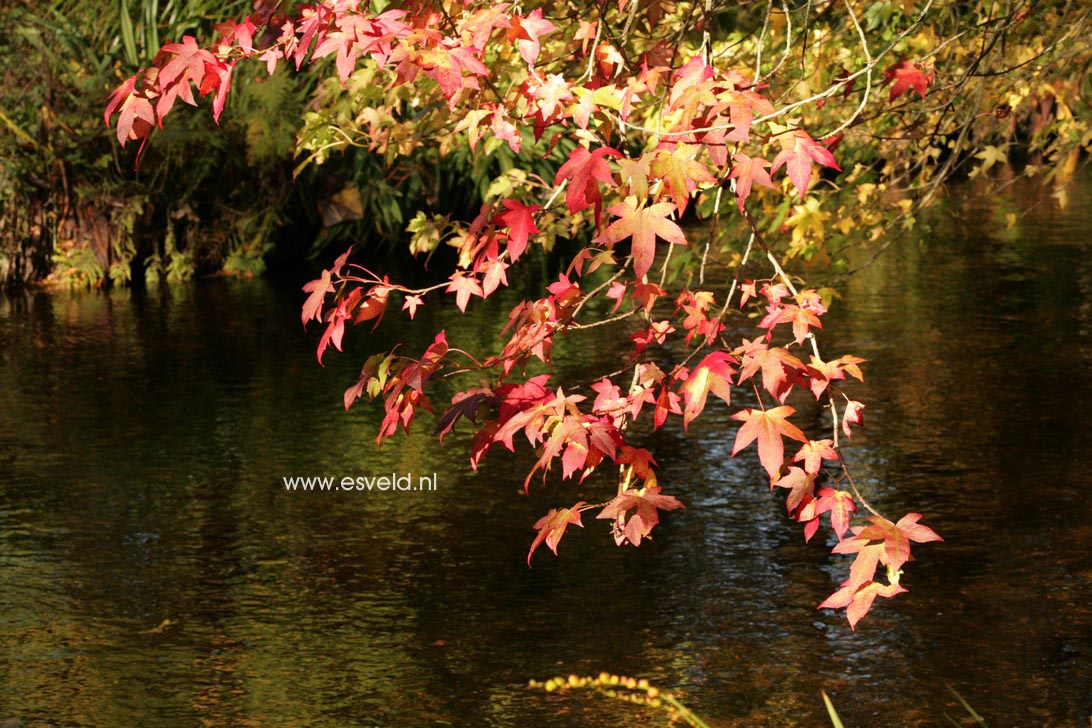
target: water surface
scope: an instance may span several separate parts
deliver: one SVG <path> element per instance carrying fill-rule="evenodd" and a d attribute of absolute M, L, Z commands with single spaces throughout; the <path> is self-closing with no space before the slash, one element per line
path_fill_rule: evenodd
<path fill-rule="evenodd" d="M 852 633 L 841 614 L 814 610 L 844 576 L 848 560 L 831 555 L 828 531 L 806 546 L 752 456 L 729 459 L 734 426 L 725 407 L 712 407 L 685 439 L 677 426 L 638 436 L 660 459 L 664 487 L 685 502 L 641 549 L 613 547 L 601 521 L 566 536 L 558 559 L 542 551 L 530 571 L 524 561 L 533 522 L 553 505 L 606 498 L 606 481 L 521 490 L 530 459 L 491 452 L 477 474 L 466 465 L 466 427 L 437 446 L 426 415 L 410 436 L 375 447 L 380 409 L 364 405 L 344 414 L 339 399 L 365 357 L 402 335 L 416 352 L 441 325 L 457 345 L 478 350 L 492 343 L 511 301 L 478 303 L 467 318 L 422 310 L 419 329 L 385 325 L 372 338 L 351 334 L 347 352 L 316 365 L 312 336 L 299 331 L 299 289 L 267 281 L 207 281 L 144 293 L 19 294 L 0 300 L 0 712 L 0 724 L 16 726 L 648 725 L 658 717 L 594 697 L 549 695 L 524 688 L 527 679 L 604 670 L 642 676 L 679 694 L 714 725 L 822 725 L 821 688 L 832 694 L 847 725 L 935 725 L 966 716 L 945 685 L 953 685 L 992 725 L 1076 725 L 1092 715 L 1092 509 L 1089 505 L 1092 416 L 1092 187 L 1072 191 L 1068 210 L 1030 188 L 988 201 L 966 193 L 937 210 L 930 233 L 908 237 L 850 280 L 829 316 L 823 350 L 867 356 L 866 428 L 847 451 L 862 487 L 877 507 L 894 518 L 915 510 L 947 540 L 919 547 L 903 579 L 912 592 L 882 604 Z M 286 493 L 280 479 L 297 475 L 370 476 L 389 472 L 438 475 L 436 492 Z M 557 370 L 577 380 L 609 370 L 627 332 L 600 330 L 592 347 L 574 340 L 558 347 Z M 1031 208 L 1010 229 L 1003 213 Z"/>

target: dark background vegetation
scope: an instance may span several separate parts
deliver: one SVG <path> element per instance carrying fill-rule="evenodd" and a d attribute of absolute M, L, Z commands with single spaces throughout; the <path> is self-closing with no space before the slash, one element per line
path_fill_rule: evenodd
<path fill-rule="evenodd" d="M 322 164 L 297 168 L 296 133 L 317 105 L 324 115 L 348 110 L 352 100 L 339 104 L 340 85 L 329 83 L 330 62 L 310 64 L 298 73 L 282 66 L 271 78 L 259 62 L 238 65 L 228 103 L 217 127 L 207 109 L 178 109 L 168 127 L 153 134 L 136 167 L 137 144 L 120 147 L 101 115 L 109 91 L 139 68 L 149 65 L 161 45 L 191 34 L 205 43 L 219 22 L 248 15 L 255 7 L 251 0 L 57 0 L 51 3 L 16 1 L 0 18 L 0 92 L 0 287 L 37 282 L 76 287 L 153 283 L 158 279 L 181 280 L 207 272 L 249 275 L 296 264 L 310 256 L 321 255 L 333 240 L 361 240 L 389 255 L 417 209 L 465 212 L 480 203 L 483 186 L 517 161 L 503 149 L 474 162 L 463 152 L 440 159 L 437 149 L 420 149 L 402 169 L 363 148 L 352 147 L 324 157 Z M 533 160 L 520 160 L 518 164 L 533 169 Z"/>
<path fill-rule="evenodd" d="M 218 129 L 206 113 L 184 113 L 172 127 L 155 135 L 137 170 L 134 149 L 121 149 L 97 112 L 110 89 L 139 66 L 148 64 L 161 44 L 188 34 L 207 34 L 218 21 L 250 12 L 250 0 L 211 1 L 161 0 L 60 0 L 50 3 L 21 2 L 0 14 L 0 56 L 6 59 L 0 80 L 0 193 L 0 278 L 4 284 L 35 281 L 51 274 L 53 282 L 80 285 L 120 284 L 160 276 L 181 279 L 203 270 L 222 269 L 239 273 L 260 272 L 275 230 L 315 229 L 314 205 L 306 204 L 311 185 L 291 185 L 294 132 L 314 80 L 282 73 L 260 81 L 241 73 L 231 107 Z"/>
<path fill-rule="evenodd" d="M 348 152 L 304 171 L 293 181 L 295 134 L 326 67 L 320 63 L 300 74 L 282 68 L 268 78 L 259 63 L 239 66 L 227 109 L 216 127 L 206 109 L 177 112 L 171 126 L 154 134 L 136 167 L 136 144 L 122 149 L 101 118 L 107 92 L 140 67 L 149 65 L 160 46 L 189 34 L 205 40 L 218 22 L 247 15 L 254 8 L 249 0 L 58 0 L 51 3 L 14 2 L 0 16 L 0 127 L 0 286 L 41 281 L 62 285 L 95 286 L 185 279 L 197 273 L 216 271 L 246 275 L 305 258 L 333 239 L 356 234 L 388 242 L 404 228 L 402 209 L 414 202 L 412 184 L 398 191 L 383 182 L 377 162 L 367 153 Z M 364 202 L 384 213 L 368 223 L 361 221 Z M 361 203 L 355 179 L 371 180 Z"/>

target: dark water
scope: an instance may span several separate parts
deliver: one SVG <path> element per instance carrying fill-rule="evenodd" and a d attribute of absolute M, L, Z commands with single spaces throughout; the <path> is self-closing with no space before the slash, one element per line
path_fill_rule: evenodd
<path fill-rule="evenodd" d="M 23 294 L 0 301 L 0 720 L 3 726 L 649 725 L 660 717 L 588 695 L 556 696 L 524 688 L 527 679 L 604 670 L 641 676 L 674 691 L 713 725 L 823 725 L 820 689 L 831 693 L 847 726 L 931 725 L 966 719 L 948 683 L 993 725 L 1088 725 L 1092 701 L 1092 186 L 1072 191 L 1068 210 L 1026 188 L 986 201 L 968 193 L 937 212 L 932 233 L 907 239 L 849 282 L 830 316 L 823 349 L 868 357 L 866 429 L 848 451 L 862 488 L 888 516 L 919 510 L 947 542 L 922 546 L 903 579 L 912 592 L 878 605 L 854 633 L 841 615 L 814 609 L 845 575 L 846 559 L 828 554 L 827 530 L 809 546 L 783 515 L 783 498 L 769 494 L 753 456 L 729 459 L 733 427 L 720 407 L 692 425 L 689 439 L 673 427 L 641 437 L 660 457 L 662 484 L 685 502 L 641 549 L 616 549 L 593 519 L 562 541 L 560 559 L 541 552 L 532 571 L 523 564 L 534 521 L 552 505 L 609 498 L 605 480 L 521 492 L 529 460 L 492 452 L 477 475 L 466 465 L 466 428 L 438 448 L 424 419 L 410 436 L 376 449 L 377 408 L 341 412 L 339 398 L 365 356 L 397 333 L 419 352 L 427 331 L 445 325 L 452 343 L 477 350 L 491 343 L 506 310 L 504 301 L 475 306 L 473 317 L 423 315 L 421 331 L 386 326 L 371 339 L 353 334 L 348 352 L 315 365 L 312 336 L 299 332 L 297 290 L 264 282 L 209 281 L 151 293 Z M 436 492 L 286 493 L 280 478 L 298 475 L 370 476 L 388 472 L 438 473 Z M 568 341 L 556 353 L 561 375 L 579 378 L 610 369 L 623 332 L 599 330 L 593 343 Z M 1006 231 L 1005 212 L 1032 208 Z"/>

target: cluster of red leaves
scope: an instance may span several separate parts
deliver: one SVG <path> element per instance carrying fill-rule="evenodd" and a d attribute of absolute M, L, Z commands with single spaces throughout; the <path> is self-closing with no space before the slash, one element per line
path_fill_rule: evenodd
<path fill-rule="evenodd" d="M 906 590 L 899 585 L 900 568 L 909 556 L 909 543 L 939 539 L 912 514 L 895 524 L 873 515 L 871 527 L 854 527 L 852 538 L 844 538 L 859 505 L 851 493 L 838 487 L 817 487 L 816 482 L 827 477 L 835 486 L 841 476 L 825 471 L 824 464 L 841 462 L 833 438 L 810 439 L 790 420 L 797 410 L 784 403 L 798 389 L 817 400 L 831 397 L 847 376 L 862 380 L 861 359 L 848 354 L 826 362 L 812 354 L 807 363 L 794 353 L 820 325 L 825 309 L 815 292 L 804 290 L 792 296 L 783 284 L 746 282 L 741 286 L 744 307 L 752 297 L 763 304 L 762 335 L 729 349 L 721 336 L 723 329 L 710 291 L 683 291 L 672 317 L 634 334 L 634 376 L 627 392 L 608 377 L 589 385 L 592 397 L 551 386 L 548 373 L 517 382 L 507 382 L 532 356 L 547 364 L 554 337 L 573 323 L 573 313 L 585 296 L 578 285 L 562 274 L 541 300 L 522 302 L 512 311 L 507 329 L 512 334 L 500 353 L 475 367 L 494 371 L 499 385 L 460 391 L 439 418 L 435 432 L 442 438 L 463 418 L 478 427 L 471 441 L 470 462 L 475 469 L 495 443 L 515 452 L 517 435 L 522 435 L 538 456 L 523 485 L 528 490 L 536 473 L 544 480 L 556 463 L 563 479 L 584 480 L 605 462 L 621 467 L 624 476 L 615 499 L 595 505 L 581 501 L 568 508 L 554 509 L 538 521 L 527 561 L 544 542 L 554 553 L 569 524 L 582 525 L 581 513 L 598 508 L 598 518 L 612 519 L 615 542 L 638 545 L 659 522 L 659 511 L 680 508 L 679 500 L 661 493 L 651 453 L 626 442 L 625 426 L 650 409 L 653 429 L 678 415 L 685 430 L 706 409 L 712 395 L 730 406 L 733 387 L 749 385 L 758 403 L 730 415 L 739 422 L 732 455 L 756 444 L 759 459 L 772 487 L 787 489 L 786 507 L 790 517 L 802 524 L 807 541 L 815 535 L 825 514 L 839 542 L 833 553 L 857 553 L 848 581 L 821 606 L 846 608 L 852 626 L 866 613 L 876 596 L 889 597 Z M 389 353 L 372 357 L 345 396 L 346 407 L 365 392 L 384 401 L 385 416 L 378 441 L 408 428 L 418 408 L 432 411 L 424 390 L 429 377 L 439 370 L 460 371 L 464 365 L 448 356 L 451 350 L 442 331 L 419 359 Z M 339 346 L 344 321 L 361 322 L 380 316 L 391 292 L 408 292 L 383 280 L 359 278 L 343 258 L 306 288 L 312 293 L 304 310 L 305 319 L 322 319 L 328 326 L 319 343 L 320 352 L 328 339 Z M 655 341 L 641 335 L 650 331 L 675 331 L 673 323 L 699 337 L 695 352 L 713 346 L 692 368 L 681 364 L 666 372 L 653 361 L 639 359 Z M 648 311 L 665 292 L 653 284 L 641 284 L 645 290 L 613 294 L 620 304 L 627 300 L 633 311 Z M 843 397 L 845 401 L 841 416 L 841 430 L 848 438 L 862 422 L 863 403 Z M 874 577 L 879 564 L 888 567 L 886 584 Z M 338 287 L 343 291 L 329 307 L 322 301 Z M 790 459 L 785 455 L 786 440 L 798 443 Z M 774 345 L 783 330 L 783 344 Z"/>
<path fill-rule="evenodd" d="M 298 8 L 291 17 L 258 12 L 240 23 L 220 25 L 216 42 L 202 49 L 191 36 L 165 47 L 150 68 L 125 80 L 107 101 L 106 123 L 116 114 L 118 141 L 145 140 L 179 99 L 195 105 L 193 93 L 214 94 L 213 114 L 219 118 L 237 62 L 257 55 L 271 74 L 282 60 L 296 65 L 334 55 L 338 76 L 345 82 L 363 57 L 385 72 L 391 86 L 432 87 L 454 118 L 451 134 L 464 134 L 472 151 L 487 132 L 519 152 L 527 130 L 538 140 L 551 128 L 578 141 L 553 178 L 570 216 L 594 226 L 592 241 L 538 300 L 524 300 L 511 310 L 500 352 L 481 361 L 450 345 L 443 330 L 418 358 L 394 350 L 371 357 L 344 396 L 345 408 L 365 394 L 384 403 L 377 442 L 409 429 L 419 409 L 433 411 L 426 392 L 430 379 L 472 370 L 488 376 L 489 385 L 460 391 L 438 418 L 436 432 L 441 439 L 463 418 L 475 425 L 469 460 L 474 469 L 497 442 L 512 452 L 520 434 L 538 456 L 523 485 L 558 466 L 562 478 L 583 481 L 605 461 L 621 473 L 613 499 L 552 510 L 538 521 L 527 561 L 544 542 L 554 553 L 569 524 L 582 526 L 581 513 L 598 509 L 597 518 L 611 521 L 615 543 L 638 545 L 658 526 L 661 512 L 683 507 L 677 499 L 661 492 L 651 453 L 626 441 L 626 426 L 650 411 L 653 429 L 678 416 L 685 431 L 715 397 L 731 407 L 733 386 L 753 391 L 752 403 L 730 415 L 739 422 L 732 455 L 754 444 L 771 486 L 787 489 L 787 509 L 811 540 L 825 514 L 839 541 L 834 553 L 857 553 L 848 581 L 821 606 L 845 608 L 854 625 L 877 597 L 900 593 L 899 569 L 909 557 L 909 543 L 938 539 L 911 514 L 894 524 L 878 516 L 845 538 L 859 503 L 823 462 L 843 464 L 834 430 L 830 439 L 811 440 L 791 419 L 796 410 L 785 402 L 795 390 L 831 404 L 845 400 L 840 422 L 847 438 L 862 421 L 863 406 L 840 390 L 846 375 L 861 380 L 860 359 L 849 355 L 823 362 L 814 347 L 806 363 L 797 353 L 820 328 L 826 309 L 816 292 L 791 290 L 789 280 L 742 283 L 739 307 L 763 306 L 757 337 L 729 343 L 724 336 L 730 300 L 719 306 L 710 290 L 682 290 L 666 318 L 653 317 L 672 303 L 662 284 L 649 280 L 661 242 L 688 244 L 678 220 L 700 192 L 729 183 L 741 214 L 756 185 L 776 190 L 772 175 L 782 170 L 802 198 L 814 177 L 813 165 L 840 170 L 829 148 L 792 123 L 774 124 L 775 108 L 756 83 L 738 71 L 719 69 L 698 53 L 676 69 L 670 50 L 657 46 L 634 65 L 600 37 L 593 22 L 582 22 L 577 35 L 580 76 L 541 72 L 542 38 L 558 30 L 539 7 L 525 13 L 507 3 L 441 7 L 423 3 L 374 15 L 350 0 L 326 0 Z M 412 290 L 348 262 L 348 252 L 308 285 L 301 319 L 325 325 L 317 349 L 319 361 L 330 344 L 340 351 L 346 324 L 380 323 L 391 301 L 401 297 L 411 319 L 430 293 L 450 295 L 461 311 L 507 284 L 507 269 L 526 253 L 544 208 L 517 195 L 483 205 L 472 221 L 453 225 L 460 264 L 444 284 Z M 582 307 L 595 294 L 613 300 L 617 318 L 639 318 L 623 386 L 605 376 L 582 393 L 551 384 L 549 373 L 519 380 L 531 358 L 548 365 L 556 336 L 579 327 Z M 670 126 L 632 157 L 620 128 L 642 129 L 630 115 L 653 103 Z M 891 68 L 892 99 L 910 87 L 922 94 L 929 80 L 909 63 Z M 521 64 L 521 82 L 510 86 L 502 102 L 483 100 L 482 83 L 497 84 L 505 62 Z M 652 354 L 678 331 L 685 331 L 686 357 L 665 372 Z M 580 281 L 602 266 L 617 268 L 609 284 L 585 292 Z M 786 463 L 785 439 L 800 443 L 790 463 Z M 874 579 L 879 565 L 887 566 L 887 583 Z M 760 156 L 767 145 L 779 148 L 771 161 Z M 567 58 L 550 59 L 554 69 Z"/>
<path fill-rule="evenodd" d="M 820 608 L 847 608 L 847 616 L 851 626 L 856 624 L 869 610 L 876 596 L 891 597 L 907 590 L 900 585 L 901 568 L 910 558 L 910 542 L 926 542 L 942 540 L 932 529 L 918 523 L 922 514 L 909 513 L 895 524 L 878 515 L 868 517 L 871 525 L 864 527 L 853 527 L 854 536 L 841 541 L 834 549 L 834 553 L 857 553 L 849 577 L 838 590 L 821 604 Z M 879 565 L 886 566 L 887 583 L 878 582 L 873 578 Z"/>

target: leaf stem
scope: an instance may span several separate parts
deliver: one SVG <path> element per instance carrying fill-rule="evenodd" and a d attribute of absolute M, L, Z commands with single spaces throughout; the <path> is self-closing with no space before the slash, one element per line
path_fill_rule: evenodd
<path fill-rule="evenodd" d="M 857 487 L 849 471 L 848 466 L 842 453 L 839 447 L 834 448 L 837 455 L 844 474 L 855 496 L 858 500 L 869 512 L 878 517 L 883 516 L 866 500 Z"/>
<path fill-rule="evenodd" d="M 839 444 L 839 419 L 833 393 L 828 387 L 827 398 L 832 420 L 832 427 L 833 449 L 837 453 L 839 461 L 848 482 L 856 498 L 868 511 L 874 515 L 882 517 L 880 513 L 863 497 L 852 478 Z M 751 229 L 753 236 L 763 250 L 778 276 L 794 297 L 798 295 L 798 291 L 778 261 L 776 257 L 766 244 L 750 212 L 744 206 L 743 215 Z M 808 335 L 813 353 L 817 360 L 822 361 L 814 334 L 809 331 Z"/>

